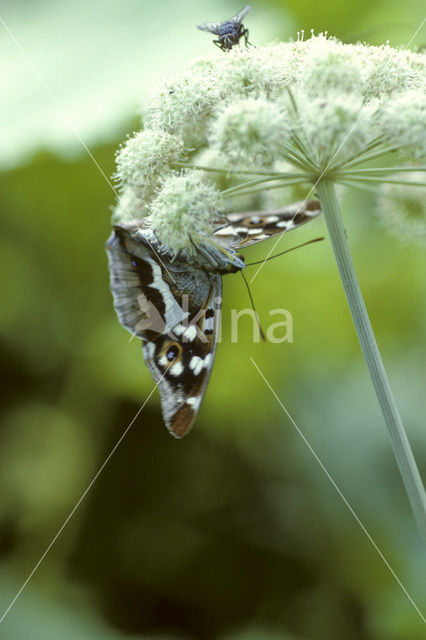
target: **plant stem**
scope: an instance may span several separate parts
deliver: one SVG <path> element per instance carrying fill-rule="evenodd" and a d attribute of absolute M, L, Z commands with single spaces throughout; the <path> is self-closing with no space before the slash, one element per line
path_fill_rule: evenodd
<path fill-rule="evenodd" d="M 310 178 L 297 178 L 287 181 L 281 181 L 277 184 L 269 185 L 262 185 L 256 188 L 250 189 L 249 188 L 233 191 L 229 193 L 227 190 L 221 192 L 221 195 L 226 198 L 233 197 L 233 196 L 250 195 L 270 190 L 288 187 L 298 184 L 310 184 Z"/>
<path fill-rule="evenodd" d="M 261 185 L 268 182 L 280 180 L 278 187 L 282 185 L 284 186 L 286 182 L 295 183 L 302 181 L 309 181 L 312 177 L 307 174 L 304 175 L 300 173 L 282 173 L 280 174 L 272 175 L 268 177 L 264 177 L 249 181 L 226 189 L 221 192 L 222 196 L 228 197 L 229 195 L 238 193 L 253 186 Z M 260 190 L 270 188 L 266 185 L 265 187 L 261 186 Z"/>
<path fill-rule="evenodd" d="M 346 166 L 347 163 L 351 163 L 355 161 L 359 160 L 363 163 L 362 157 L 367 155 L 375 149 L 379 147 L 383 148 L 384 140 L 383 136 L 378 136 L 365 145 L 363 148 L 359 149 L 351 155 L 344 160 L 343 162 L 339 162 L 333 165 L 335 169 L 336 168 L 340 168 L 342 166 Z"/>
<path fill-rule="evenodd" d="M 231 169 L 227 167 L 221 168 L 210 167 L 191 164 L 181 162 L 179 163 L 174 163 L 173 166 L 175 168 L 179 168 L 199 170 L 204 171 L 220 173 L 226 175 L 230 174 L 231 175 L 264 175 L 269 177 L 273 175 L 281 176 L 283 172 L 274 172 L 255 169 L 249 170 Z"/>
<path fill-rule="evenodd" d="M 360 182 L 351 182 L 338 178 L 340 179 L 336 179 L 336 183 L 338 183 L 347 187 L 358 190 L 362 190 L 370 193 L 374 193 L 377 197 L 377 187 L 373 186 L 367 186 L 367 185 Z"/>
<path fill-rule="evenodd" d="M 333 164 L 333 170 L 338 170 L 343 167 L 344 168 L 354 166 L 368 162 L 381 156 L 385 155 L 394 151 L 398 150 L 399 147 L 393 146 L 395 147 L 382 147 L 375 151 L 361 151 L 356 154 L 355 153 L 351 160 L 350 158 L 339 163 Z"/>
<path fill-rule="evenodd" d="M 336 179 L 342 178 L 347 181 L 356 182 L 383 183 L 397 184 L 413 186 L 425 187 L 425 181 L 400 180 L 391 178 L 387 178 L 385 175 L 381 176 L 369 176 L 365 175 L 353 176 L 348 173 L 343 173 L 336 177 Z"/>
<path fill-rule="evenodd" d="M 356 175 L 360 174 L 364 175 L 373 175 L 377 174 L 380 175 L 388 173 L 411 172 L 426 172 L 426 166 L 406 166 L 400 167 L 396 166 L 396 167 L 369 168 L 353 169 L 349 169 L 349 171 L 342 171 L 341 174 L 344 175 Z"/>
<path fill-rule="evenodd" d="M 330 237 L 335 257 L 360 344 L 370 373 L 377 397 L 389 431 L 393 448 L 405 486 L 421 535 L 426 543 L 426 497 L 424 487 L 394 399 L 372 328 L 359 285 L 352 260 L 338 203 L 333 182 L 327 179 L 322 179 L 317 186 L 317 191 Z"/>

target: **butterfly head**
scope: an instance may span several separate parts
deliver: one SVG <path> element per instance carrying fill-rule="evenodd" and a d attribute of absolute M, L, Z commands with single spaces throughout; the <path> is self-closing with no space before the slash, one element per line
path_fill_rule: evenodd
<path fill-rule="evenodd" d="M 203 242 L 199 244 L 192 243 L 194 250 L 193 261 L 206 270 L 215 272 L 224 275 L 230 273 L 235 273 L 245 268 L 245 264 L 243 256 L 237 253 L 233 248 L 225 246 L 221 243 L 209 238 L 204 238 Z"/>

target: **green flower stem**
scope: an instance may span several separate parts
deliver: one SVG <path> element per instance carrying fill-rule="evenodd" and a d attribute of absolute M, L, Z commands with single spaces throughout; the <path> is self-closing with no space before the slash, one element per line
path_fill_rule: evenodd
<path fill-rule="evenodd" d="M 356 182 L 383 183 L 387 183 L 405 185 L 425 187 L 425 181 L 415 181 L 396 179 L 392 178 L 388 178 L 384 176 L 370 176 L 362 175 L 354 176 L 348 172 L 346 173 L 339 173 L 336 179 L 340 178 L 346 181 Z"/>
<path fill-rule="evenodd" d="M 339 271 L 358 337 L 387 426 L 389 430 L 392 444 L 409 499 L 422 537 L 426 543 L 426 497 L 424 487 L 391 390 L 358 282 L 348 245 L 333 182 L 328 179 L 322 179 L 317 186 L 317 191 L 321 204 Z"/>
<path fill-rule="evenodd" d="M 281 173 L 283 174 L 272 175 L 269 177 L 264 177 L 239 184 L 233 187 L 231 187 L 222 191 L 222 196 L 226 197 L 234 193 L 240 192 L 253 186 L 259 185 L 263 185 L 264 183 L 273 181 L 280 180 L 280 184 L 276 186 L 283 186 L 290 180 L 291 184 L 295 181 L 306 181 L 311 179 L 310 175 L 305 175 L 298 173 Z M 265 186 L 260 188 L 265 190 L 269 187 Z"/>
<path fill-rule="evenodd" d="M 287 147 L 283 147 L 283 156 L 287 161 L 300 169 L 304 171 L 315 172 L 316 167 L 306 159 L 300 159 L 301 157 L 299 153 L 293 148 Z"/>
<path fill-rule="evenodd" d="M 181 162 L 183 163 L 174 163 L 172 168 L 180 168 L 196 170 L 218 173 L 221 173 L 227 175 L 260 175 L 258 176 L 264 175 L 269 177 L 272 175 L 283 176 L 282 172 L 276 172 L 266 171 L 255 169 L 251 170 L 241 169 L 219 168 L 212 167 L 201 165 L 195 165 Z"/>
<path fill-rule="evenodd" d="M 365 192 L 374 193 L 377 197 L 377 187 L 375 186 L 369 186 L 360 182 L 346 182 L 345 180 L 338 178 L 340 179 L 336 179 L 336 183 L 338 183 L 342 185 L 353 189 L 367 191 Z"/>
<path fill-rule="evenodd" d="M 333 163 L 333 169 L 336 170 L 342 167 L 350 167 L 365 163 L 375 159 L 382 156 L 398 150 L 399 148 L 397 145 L 392 147 L 382 147 L 375 151 L 374 150 L 366 150 L 357 152 L 353 157 L 343 161 L 339 163 Z"/>
<path fill-rule="evenodd" d="M 383 136 L 378 136 L 372 140 L 363 147 L 359 148 L 351 155 L 347 157 L 341 162 L 333 163 L 334 166 L 346 166 L 347 163 L 352 163 L 357 161 L 363 156 L 365 156 L 373 152 L 379 148 L 383 149 L 385 141 Z M 361 160 L 362 163 L 365 160 Z"/>
<path fill-rule="evenodd" d="M 201 165 L 193 165 L 186 163 L 176 163 L 171 166 L 174 168 L 180 168 L 193 170 L 197 170 L 215 173 L 219 173 L 225 175 L 243 175 L 266 176 L 267 180 L 272 180 L 276 178 L 284 179 L 302 176 L 308 177 L 310 181 L 317 167 L 311 167 L 312 172 L 309 174 L 297 172 L 290 172 L 284 173 L 281 171 L 270 171 L 257 169 L 254 168 L 250 170 L 236 169 L 231 169 L 227 167 L 220 168 Z M 265 180 L 263 177 L 261 181 Z"/>
<path fill-rule="evenodd" d="M 234 191 L 230 193 L 226 191 L 221 192 L 222 196 L 227 198 L 235 196 L 247 195 L 251 195 L 264 192 L 264 191 L 282 188 L 289 187 L 296 185 L 303 184 L 311 184 L 311 179 L 307 178 L 297 178 L 287 181 L 281 181 L 277 184 L 266 186 L 262 185 L 256 188 L 250 189 L 245 189 Z"/>
<path fill-rule="evenodd" d="M 310 159 L 310 155 L 308 149 L 304 146 L 303 141 L 296 135 L 298 134 L 293 134 L 293 143 L 284 144 L 283 150 L 284 152 L 284 156 L 288 157 L 288 159 L 296 158 L 303 167 L 309 171 L 317 169 L 315 163 Z"/>
<path fill-rule="evenodd" d="M 360 174 L 364 175 L 380 175 L 388 173 L 413 172 L 426 172 L 426 166 L 403 166 L 401 167 L 393 167 L 371 168 L 351 169 L 347 173 L 347 175 L 356 175 Z M 340 175 L 345 175 L 346 173 L 344 170 Z"/>

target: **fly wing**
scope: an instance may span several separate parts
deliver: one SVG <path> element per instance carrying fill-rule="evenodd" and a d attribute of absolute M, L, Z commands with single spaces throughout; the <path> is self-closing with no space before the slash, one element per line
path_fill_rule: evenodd
<path fill-rule="evenodd" d="M 198 29 L 212 33 L 216 35 L 220 35 L 223 29 L 224 25 L 237 25 L 241 24 L 244 18 L 250 10 L 252 6 L 248 5 L 236 14 L 229 20 L 221 22 L 205 22 L 197 25 Z"/>
<path fill-rule="evenodd" d="M 247 5 L 230 20 L 233 22 L 239 24 L 241 24 L 244 18 L 251 9 L 251 5 Z"/>
<path fill-rule="evenodd" d="M 222 23 L 218 22 L 205 22 L 200 24 L 199 25 L 198 23 L 197 28 L 204 31 L 209 32 L 213 34 L 218 35 L 220 34 L 220 29 L 222 25 Z"/>

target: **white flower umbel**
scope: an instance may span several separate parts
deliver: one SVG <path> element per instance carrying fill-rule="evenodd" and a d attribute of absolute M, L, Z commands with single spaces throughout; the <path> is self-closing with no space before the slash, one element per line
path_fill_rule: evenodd
<path fill-rule="evenodd" d="M 244 98 L 219 109 L 208 136 L 211 147 L 216 148 L 225 156 L 229 163 L 253 163 L 257 166 L 271 166 L 280 155 L 284 140 L 288 134 L 287 124 L 289 116 L 282 106 L 265 98 Z"/>
<path fill-rule="evenodd" d="M 147 208 L 146 200 L 142 197 L 137 196 L 133 187 L 126 186 L 122 191 L 116 204 L 113 211 L 112 220 L 113 223 L 128 223 L 146 216 L 148 211 Z"/>
<path fill-rule="evenodd" d="M 128 188 L 133 190 L 134 197 L 139 198 L 144 204 L 145 209 L 155 193 L 155 189 L 162 177 L 169 172 L 172 165 L 183 157 L 184 146 L 183 139 L 162 130 L 145 129 L 129 139 L 118 151 L 116 157 L 117 170 L 115 177 L 119 183 L 122 193 Z"/>
<path fill-rule="evenodd" d="M 218 218 L 220 195 L 213 185 L 202 180 L 197 172 L 193 171 L 178 175 L 173 175 L 167 178 L 157 196 L 151 204 L 151 213 L 147 221 L 163 246 L 172 253 L 184 250 L 189 251 L 193 250 L 193 243 L 199 241 L 202 237 L 212 233 L 214 226 L 214 220 Z"/>
<path fill-rule="evenodd" d="M 383 228 L 391 235 L 407 243 L 426 244 L 426 201 L 424 188 L 411 186 L 408 190 L 403 184 L 384 184 L 379 186 L 378 193 L 378 201 L 377 212 Z"/>
<path fill-rule="evenodd" d="M 426 86 L 421 90 L 407 90 L 390 98 L 386 103 L 382 105 L 380 122 L 384 135 L 395 144 L 400 147 L 408 155 L 422 160 L 426 160 Z"/>
<path fill-rule="evenodd" d="M 219 190 L 226 208 L 232 210 L 236 195 L 254 209 L 270 189 L 280 193 L 284 187 L 302 188 L 319 197 L 339 270 L 358 336 L 384 416 L 407 491 L 421 531 L 426 540 L 426 501 L 424 489 L 386 376 L 352 263 L 335 189 L 336 183 L 371 189 L 381 184 L 398 185 L 405 189 L 426 187 L 426 55 L 388 46 L 346 45 L 334 39 L 320 35 L 288 43 L 273 44 L 263 47 L 235 47 L 226 53 L 218 52 L 195 61 L 181 74 L 163 84 L 153 96 L 144 113 L 145 130 L 127 142 L 118 154 L 117 163 L 122 192 L 132 208 L 141 202 L 153 229 L 170 254 L 188 248 L 189 238 L 198 243 L 212 228 L 212 219 L 218 206 Z M 123 203 L 116 208 L 115 218 L 126 215 Z M 378 202 L 386 210 L 386 193 Z"/>

